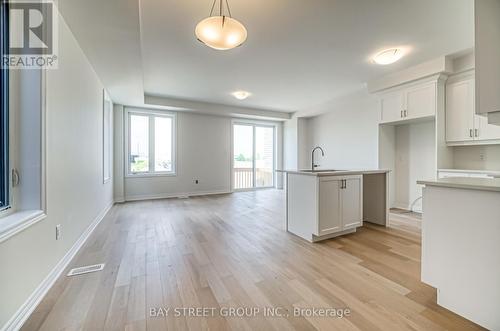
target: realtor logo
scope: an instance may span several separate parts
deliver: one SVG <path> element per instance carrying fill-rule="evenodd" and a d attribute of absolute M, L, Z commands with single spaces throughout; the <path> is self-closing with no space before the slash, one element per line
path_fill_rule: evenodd
<path fill-rule="evenodd" d="M 57 16 L 56 7 L 52 0 L 44 1 L 5 1 L 2 5 L 7 17 L 8 22 L 5 26 L 8 30 L 8 54 L 4 54 L 2 61 L 2 68 L 7 67 L 10 69 L 33 69 L 44 68 L 53 69 L 57 68 Z"/>

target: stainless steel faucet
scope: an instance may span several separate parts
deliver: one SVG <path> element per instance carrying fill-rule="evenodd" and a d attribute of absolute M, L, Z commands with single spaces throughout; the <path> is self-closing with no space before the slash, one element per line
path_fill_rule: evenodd
<path fill-rule="evenodd" d="M 314 154 L 317 149 L 319 149 L 321 151 L 323 158 L 325 154 L 324 153 L 323 149 L 320 147 L 318 146 L 316 147 L 312 150 L 311 161 L 312 159 L 311 167 L 311 171 L 313 171 L 320 165 L 316 165 L 314 161 Z"/>

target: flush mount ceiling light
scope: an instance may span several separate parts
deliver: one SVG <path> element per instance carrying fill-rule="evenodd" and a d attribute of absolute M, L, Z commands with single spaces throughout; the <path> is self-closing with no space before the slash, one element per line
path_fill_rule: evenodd
<path fill-rule="evenodd" d="M 236 91 L 232 93 L 232 94 L 235 98 L 239 100 L 243 100 L 247 98 L 251 95 L 251 93 L 246 91 Z"/>
<path fill-rule="evenodd" d="M 231 12 L 229 7 L 228 0 L 214 0 L 209 17 L 204 19 L 198 23 L 195 29 L 195 34 L 199 41 L 212 48 L 218 50 L 228 50 L 237 47 L 244 43 L 247 37 L 247 30 L 240 22 L 232 18 Z M 219 7 L 218 16 L 213 16 L 214 11 L 218 2 Z M 224 1 L 225 3 L 228 16 L 227 17 L 224 8 Z"/>
<path fill-rule="evenodd" d="M 404 51 L 400 48 L 390 48 L 392 49 L 387 49 L 382 51 L 378 53 L 373 57 L 373 61 L 378 64 L 381 65 L 386 65 L 391 64 L 399 60 L 400 59 L 404 56 Z"/>

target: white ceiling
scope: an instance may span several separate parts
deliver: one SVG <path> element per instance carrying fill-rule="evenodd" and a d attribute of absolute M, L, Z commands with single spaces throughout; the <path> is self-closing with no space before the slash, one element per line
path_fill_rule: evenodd
<path fill-rule="evenodd" d="M 144 94 L 196 101 L 290 112 L 299 111 L 321 104 L 359 88 L 366 81 L 439 56 L 454 53 L 473 46 L 473 0 L 229 0 L 233 17 L 241 21 L 248 29 L 248 40 L 241 47 L 228 51 L 215 51 L 198 42 L 194 35 L 194 26 L 209 13 L 212 0 L 59 0 L 61 12 L 116 103 L 143 105 Z M 370 57 L 375 51 L 392 46 L 406 46 L 412 50 L 397 64 L 381 67 L 370 62 Z M 245 101 L 235 100 L 229 93 L 240 89 L 250 91 L 253 95 Z"/>

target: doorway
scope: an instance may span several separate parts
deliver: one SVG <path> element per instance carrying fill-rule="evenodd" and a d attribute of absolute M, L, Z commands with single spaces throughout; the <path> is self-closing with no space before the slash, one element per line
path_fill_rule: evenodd
<path fill-rule="evenodd" d="M 275 186 L 275 127 L 271 125 L 267 125 L 244 123 L 233 123 L 233 190 L 250 190 L 260 188 L 270 188 Z"/>

